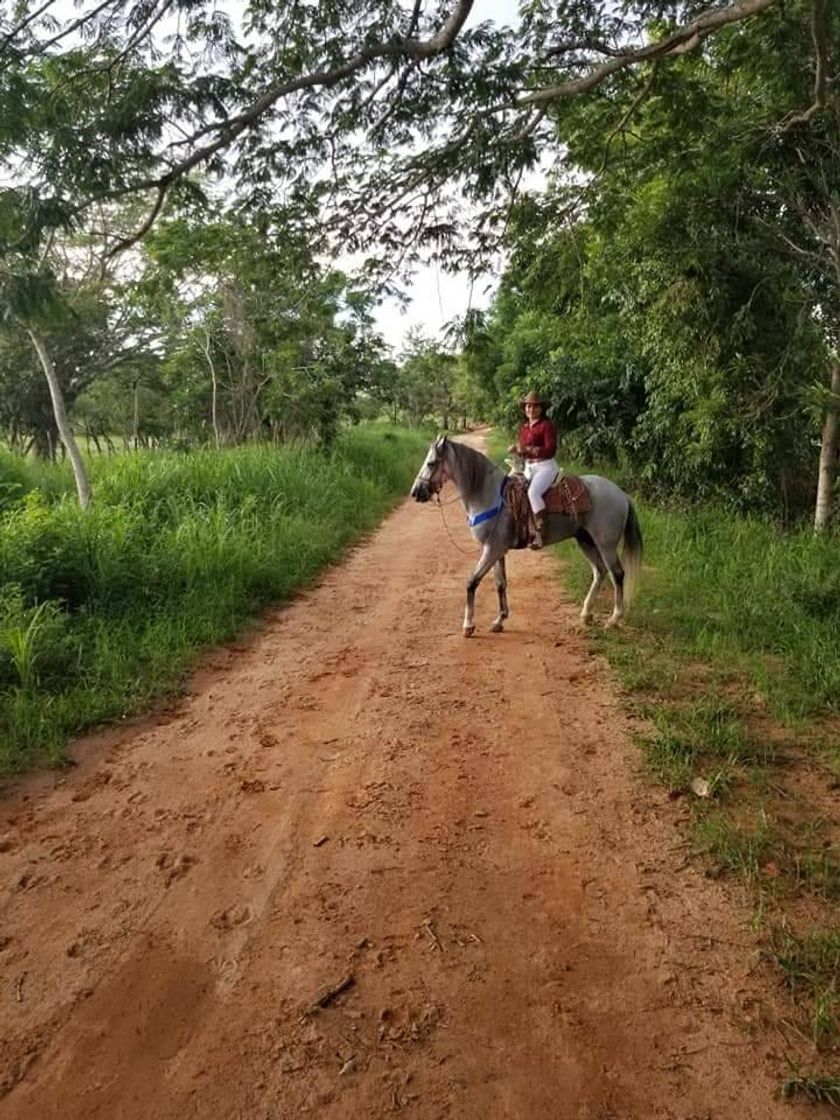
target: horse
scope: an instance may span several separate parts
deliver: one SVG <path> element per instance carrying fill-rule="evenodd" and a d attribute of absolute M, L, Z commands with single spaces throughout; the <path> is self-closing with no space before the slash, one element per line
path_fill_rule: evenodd
<path fill-rule="evenodd" d="M 494 567 L 500 609 L 490 628 L 492 632 L 501 632 L 509 615 L 505 555 L 518 542 L 518 530 L 515 519 L 504 499 L 507 473 L 479 451 L 443 435 L 430 446 L 409 495 L 422 504 L 439 493 L 447 479 L 453 481 L 466 510 L 471 533 L 483 548 L 468 584 L 463 626 L 464 637 L 471 637 L 475 632 L 474 609 L 476 591 L 483 577 Z M 606 626 L 613 627 L 623 619 L 642 560 L 643 543 L 640 525 L 631 499 L 612 481 L 596 474 L 581 475 L 589 491 L 592 508 L 576 517 L 564 514 L 548 514 L 544 536 L 546 545 L 574 537 L 592 569 L 592 582 L 582 607 L 581 619 L 588 623 L 592 620 L 593 602 L 607 573 L 614 589 L 614 606 Z M 618 548 L 623 536 L 624 544 L 622 559 L 618 558 Z"/>

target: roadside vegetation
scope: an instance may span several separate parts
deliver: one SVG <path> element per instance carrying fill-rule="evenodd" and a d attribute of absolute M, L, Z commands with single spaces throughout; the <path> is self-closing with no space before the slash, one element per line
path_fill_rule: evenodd
<path fill-rule="evenodd" d="M 422 433 L 370 425 L 342 432 L 328 456 L 310 446 L 246 447 L 226 451 L 154 452 L 95 458 L 90 465 L 98 501 L 84 514 L 74 498 L 72 473 L 67 468 L 2 457 L 0 467 L 0 771 L 14 770 L 40 761 L 62 763 L 68 737 L 91 725 L 142 710 L 155 698 L 177 690 L 199 650 L 231 638 L 266 605 L 283 600 L 335 559 L 349 542 L 372 528 L 395 500 L 405 494 L 427 441 Z"/>
<path fill-rule="evenodd" d="M 784 1080 L 784 1091 L 840 1106 L 840 849 L 840 822 L 837 811 L 840 782 L 840 587 L 837 536 L 815 536 L 808 528 L 786 533 L 768 522 L 712 508 L 665 510 L 640 502 L 647 561 L 626 625 L 619 631 L 590 630 L 593 648 L 606 657 L 615 671 L 630 711 L 640 719 L 637 739 L 647 772 L 689 807 L 689 846 L 711 875 L 728 877 L 742 885 L 751 915 L 751 926 L 772 981 L 790 997 L 790 1016 L 778 1024 L 786 1040 L 791 1068 Z M 589 568 L 568 550 L 560 551 L 562 574 L 577 602 L 589 585 Z"/>

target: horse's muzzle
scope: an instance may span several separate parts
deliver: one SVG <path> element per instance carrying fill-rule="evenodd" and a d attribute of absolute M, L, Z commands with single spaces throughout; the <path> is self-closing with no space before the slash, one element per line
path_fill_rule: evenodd
<path fill-rule="evenodd" d="M 419 502 L 427 502 L 432 497 L 432 492 L 429 484 L 427 480 L 417 479 L 409 495 Z"/>

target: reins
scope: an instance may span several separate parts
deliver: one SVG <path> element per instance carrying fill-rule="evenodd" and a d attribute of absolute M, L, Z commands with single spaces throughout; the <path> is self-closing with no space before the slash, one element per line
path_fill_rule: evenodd
<path fill-rule="evenodd" d="M 443 525 L 450 542 L 458 551 L 465 555 L 470 556 L 473 554 L 462 548 L 453 537 L 448 527 L 444 513 L 444 506 L 452 504 L 453 501 L 460 500 L 460 496 L 458 493 L 455 498 L 444 503 L 440 501 L 439 494 L 437 495 L 437 505 L 440 512 Z"/>
<path fill-rule="evenodd" d="M 443 526 L 451 544 L 460 552 L 465 555 L 469 556 L 474 555 L 461 547 L 453 537 L 447 524 L 444 512 L 444 507 L 452 504 L 457 501 L 462 500 L 460 493 L 456 492 L 455 496 L 445 502 L 441 501 L 439 489 L 435 494 L 437 505 L 441 515 Z M 504 453 L 506 454 L 498 461 L 489 460 L 493 465 L 500 468 L 505 461 L 508 453 Z M 504 501 L 493 516 L 492 520 L 495 522 L 504 510 Z"/>

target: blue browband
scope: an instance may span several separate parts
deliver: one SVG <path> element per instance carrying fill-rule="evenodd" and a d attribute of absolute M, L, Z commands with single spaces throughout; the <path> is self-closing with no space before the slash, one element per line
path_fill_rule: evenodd
<path fill-rule="evenodd" d="M 493 508 L 468 517 L 468 524 L 470 528 L 474 527 L 497 516 L 504 507 L 504 496 L 508 481 L 508 476 L 506 475 L 502 482 L 500 490 L 499 500 Z"/>

